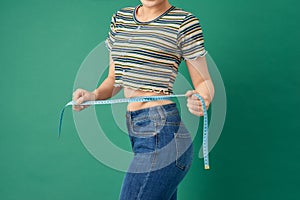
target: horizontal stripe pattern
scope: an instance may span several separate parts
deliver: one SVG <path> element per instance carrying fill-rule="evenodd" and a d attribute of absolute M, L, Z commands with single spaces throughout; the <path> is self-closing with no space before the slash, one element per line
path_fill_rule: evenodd
<path fill-rule="evenodd" d="M 115 86 L 121 86 L 139 90 L 169 93 L 172 93 L 173 87 L 178 71 L 178 67 L 183 59 L 187 60 L 206 55 L 202 30 L 198 19 L 190 13 L 176 7 L 172 7 L 158 18 L 149 22 L 140 22 L 136 19 L 135 12 L 137 7 L 127 7 L 116 12 L 112 17 L 108 37 L 105 44 L 111 53 L 115 66 Z"/>

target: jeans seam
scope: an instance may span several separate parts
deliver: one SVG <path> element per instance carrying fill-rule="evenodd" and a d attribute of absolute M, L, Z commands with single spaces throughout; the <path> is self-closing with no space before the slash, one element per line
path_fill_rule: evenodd
<path fill-rule="evenodd" d="M 152 165 L 155 165 L 156 161 L 157 151 L 156 147 L 155 150 L 153 154 L 153 160 L 152 160 L 150 169 L 146 176 L 146 177 L 143 184 L 140 189 L 138 193 L 137 200 L 143 200 L 141 199 L 143 192 L 144 188 L 145 188 L 150 175 L 154 166 Z"/>
<path fill-rule="evenodd" d="M 184 136 L 189 134 L 184 134 L 174 133 L 174 136 L 176 152 L 175 164 L 179 169 L 184 170 L 188 168 L 191 164 L 191 161 L 190 164 L 185 164 L 185 165 L 180 163 L 180 161 L 179 161 L 181 156 L 183 156 L 188 152 L 191 147 L 192 143 L 186 148 L 184 152 L 180 155 L 178 143 L 179 142 L 178 139 L 180 140 L 180 138 L 184 139 L 188 137 L 177 137 L 180 136 Z"/>
<path fill-rule="evenodd" d="M 155 164 L 156 164 L 157 151 L 158 145 L 157 147 L 158 142 L 158 138 L 157 133 L 153 136 L 155 137 L 155 143 L 156 143 L 155 145 L 154 152 L 152 152 L 153 154 L 153 158 L 151 162 L 151 166 L 148 173 L 147 174 L 143 184 L 140 189 L 138 193 L 137 200 L 143 200 L 141 199 L 142 197 L 143 191 L 146 186 L 147 183 L 150 175 Z M 156 127 L 155 129 L 157 129 Z M 155 131 L 157 132 L 157 130 Z"/>
<path fill-rule="evenodd" d="M 176 149 L 175 147 L 176 151 L 176 156 L 175 160 L 176 166 L 182 170 L 184 170 L 184 167 L 181 166 L 178 161 L 179 159 L 179 155 L 177 154 L 179 154 L 177 138 L 177 133 L 174 133 L 174 137 L 175 143 Z"/>

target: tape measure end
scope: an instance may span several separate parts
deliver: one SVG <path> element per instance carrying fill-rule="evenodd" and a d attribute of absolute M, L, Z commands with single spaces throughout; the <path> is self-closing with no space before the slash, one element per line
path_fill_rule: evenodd
<path fill-rule="evenodd" d="M 205 170 L 209 170 L 210 168 L 210 166 L 209 165 L 205 165 Z"/>

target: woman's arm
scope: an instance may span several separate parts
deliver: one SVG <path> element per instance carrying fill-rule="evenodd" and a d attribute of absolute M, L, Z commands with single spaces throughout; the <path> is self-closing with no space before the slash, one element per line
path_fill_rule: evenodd
<path fill-rule="evenodd" d="M 121 87 L 114 87 L 115 78 L 115 74 L 114 69 L 115 68 L 114 63 L 111 56 L 110 57 L 110 61 L 109 72 L 107 78 L 102 82 L 100 86 L 93 91 L 91 92 L 88 91 L 80 88 L 76 89 L 73 94 L 73 101 L 75 101 L 78 105 L 73 105 L 73 110 L 80 111 L 89 106 L 77 106 L 80 104 L 86 101 L 97 100 L 102 100 L 107 99 L 113 96 L 118 93 L 121 89 Z"/>
<path fill-rule="evenodd" d="M 207 110 L 214 96 L 214 86 L 209 73 L 205 55 L 194 60 L 186 60 L 186 64 L 194 87 L 196 89 L 193 91 L 188 91 L 186 94 L 187 98 L 188 97 L 187 101 L 187 105 L 190 112 L 195 115 L 199 116 L 203 116 L 203 113 L 202 106 L 199 100 L 196 96 L 193 96 L 194 92 L 200 94 L 203 98 L 205 102 L 207 108 Z"/>
<path fill-rule="evenodd" d="M 116 94 L 121 90 L 121 87 L 114 87 L 115 79 L 115 70 L 114 72 L 115 66 L 111 56 L 110 57 L 110 63 L 109 72 L 107 77 L 98 88 L 96 88 L 93 92 L 94 95 L 96 100 L 102 100 L 110 98 Z"/>

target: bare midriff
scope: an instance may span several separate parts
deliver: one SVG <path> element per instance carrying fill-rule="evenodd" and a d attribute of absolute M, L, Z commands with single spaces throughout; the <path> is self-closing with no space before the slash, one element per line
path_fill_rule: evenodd
<path fill-rule="evenodd" d="M 173 103 L 173 101 L 169 100 L 158 100 L 158 101 L 140 102 L 132 102 L 128 104 L 127 109 L 129 111 L 133 111 L 151 107 L 154 106 L 163 105 Z M 162 92 L 158 93 L 154 92 L 143 91 L 139 90 L 135 90 L 130 88 L 124 87 L 124 96 L 127 98 L 129 98 L 141 96 L 158 96 L 167 95 L 169 94 L 165 94 Z"/>

